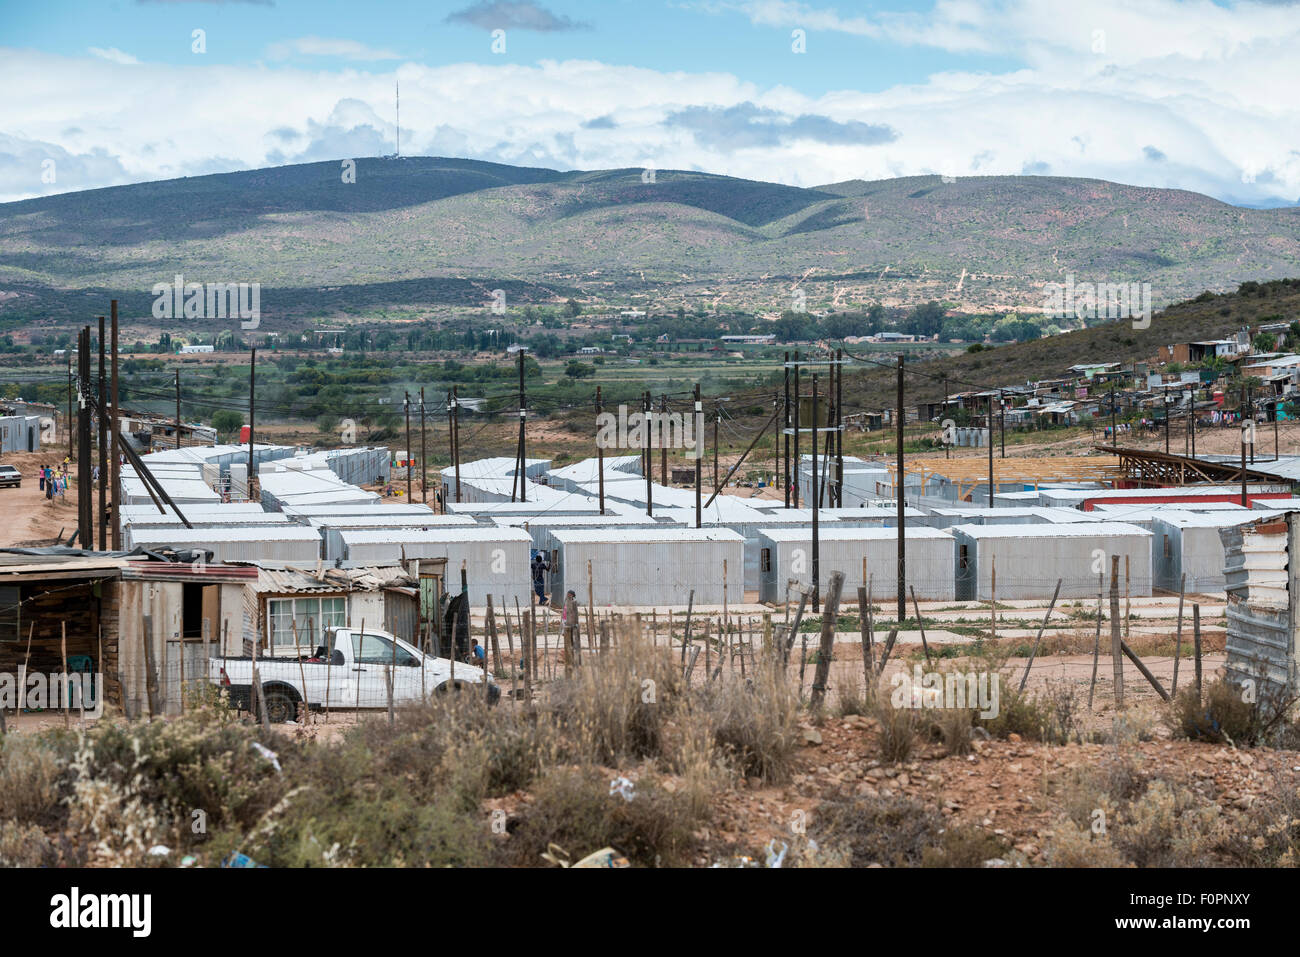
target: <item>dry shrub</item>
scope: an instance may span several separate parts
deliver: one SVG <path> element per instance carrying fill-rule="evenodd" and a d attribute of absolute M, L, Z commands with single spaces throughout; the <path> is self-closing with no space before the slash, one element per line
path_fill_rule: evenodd
<path fill-rule="evenodd" d="M 840 717 L 846 717 L 852 715 L 870 715 L 872 710 L 872 701 L 873 695 L 869 689 L 865 691 L 858 677 L 854 672 L 838 690 L 838 705 L 837 712 Z"/>
<path fill-rule="evenodd" d="M 52 746 L 43 739 L 21 738 L 10 735 L 0 739 L 0 817 L 20 823 L 48 824 L 59 815 L 60 785 L 65 772 L 64 764 Z"/>
<path fill-rule="evenodd" d="M 1272 787 L 1265 788 L 1260 800 L 1239 816 L 1232 826 L 1221 833 L 1216 849 L 1232 865 L 1258 867 L 1300 867 L 1300 793 L 1290 775 L 1274 770 Z"/>
<path fill-rule="evenodd" d="M 883 694 L 876 695 L 875 708 L 875 717 L 879 726 L 878 745 L 881 760 L 886 763 L 895 764 L 907 761 L 913 753 L 917 736 L 924 724 L 920 709 L 907 706 L 896 707 L 890 696 Z"/>
<path fill-rule="evenodd" d="M 931 736 L 942 742 L 946 755 L 965 755 L 971 751 L 973 722 L 976 712 L 969 709 L 950 708 L 932 710 L 928 714 Z"/>
<path fill-rule="evenodd" d="M 1008 847 L 994 835 L 968 826 L 951 826 L 936 809 L 909 797 L 839 797 L 822 801 L 813 817 L 811 829 L 820 848 L 847 850 L 851 867 L 863 867 L 873 864 L 888 866 L 977 867 L 987 860 L 1001 857 Z"/>
<path fill-rule="evenodd" d="M 40 827 L 33 824 L 22 823 L 12 820 L 6 820 L 0 826 L 0 867 L 11 868 L 44 867 L 55 866 L 58 862 L 58 852 Z"/>
<path fill-rule="evenodd" d="M 511 862 L 523 866 L 548 866 L 541 856 L 552 843 L 563 849 L 573 862 L 608 845 L 616 849 L 633 863 L 645 866 L 671 866 L 689 863 L 697 842 L 694 832 L 703 819 L 691 810 L 690 797 L 669 791 L 645 775 L 636 782 L 629 799 L 611 791 L 609 773 L 592 767 L 574 768 L 563 767 L 547 770 L 538 781 L 531 803 L 526 806 L 507 843 L 506 852 Z"/>
<path fill-rule="evenodd" d="M 1291 704 L 1263 691 L 1248 697 L 1244 688 L 1221 677 L 1205 686 L 1203 695 L 1199 695 L 1193 684 L 1179 692 L 1166 713 L 1166 723 L 1175 736 L 1189 739 L 1231 744 L 1244 747 L 1267 743 L 1284 744 L 1295 739 L 1295 727 L 1288 717 Z"/>
<path fill-rule="evenodd" d="M 573 676 L 557 680 L 551 689 L 548 710 L 558 724 L 573 759 L 611 765 L 625 758 L 638 759 L 660 753 L 665 722 L 683 683 L 679 665 L 673 660 L 671 649 L 655 646 L 621 628 L 619 638 L 607 652 L 585 657 Z"/>
<path fill-rule="evenodd" d="M 1005 677 L 1001 682 L 998 714 L 988 718 L 978 718 L 980 725 L 993 737 L 1006 739 L 1012 732 L 1027 740 L 1042 740 L 1049 722 L 1044 706 L 1039 700 L 1027 692 L 1023 693 L 1018 690 L 1014 681 Z"/>
<path fill-rule="evenodd" d="M 1213 863 L 1212 851 L 1222 839 L 1219 833 L 1220 809 L 1185 786 L 1166 779 L 1145 776 L 1131 759 L 1117 757 L 1097 767 L 1076 769 L 1054 783 L 1064 815 L 1047 842 L 1046 857 L 1055 866 L 1201 867 Z"/>
<path fill-rule="evenodd" d="M 727 676 L 691 688 L 688 703 L 682 714 L 682 721 L 707 721 L 712 729 L 715 743 L 727 765 L 744 777 L 758 777 L 769 784 L 788 781 L 798 744 L 798 702 L 785 674 L 777 663 L 759 661 L 756 672 L 747 679 Z"/>
<path fill-rule="evenodd" d="M 1078 716 L 1082 705 L 1079 688 L 1067 680 L 1048 682 L 1044 690 L 1038 697 L 1038 709 L 1041 722 L 1040 741 L 1055 745 L 1064 745 L 1072 741 L 1078 741 L 1082 738 Z"/>
<path fill-rule="evenodd" d="M 1067 818 L 1061 821 L 1053 830 L 1045 852 L 1045 859 L 1051 866 L 1067 868 L 1110 868 L 1128 866 L 1122 855 L 1106 836 L 1094 834 L 1089 827 L 1080 827 Z"/>

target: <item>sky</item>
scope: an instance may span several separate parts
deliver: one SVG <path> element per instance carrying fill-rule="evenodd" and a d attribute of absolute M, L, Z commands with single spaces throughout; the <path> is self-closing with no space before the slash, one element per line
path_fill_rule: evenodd
<path fill-rule="evenodd" d="M 395 86 L 401 85 L 401 154 L 451 156 L 558 169 L 644 168 L 697 170 L 801 186 L 912 175 L 1045 175 L 1101 178 L 1133 185 L 1189 189 L 1244 206 L 1300 205 L 1300 2 L 1181 0 L 892 0 L 827 3 L 820 0 L 183 0 L 0 0 L 0 202 L 83 189 L 296 163 L 391 154 L 396 148 Z"/>

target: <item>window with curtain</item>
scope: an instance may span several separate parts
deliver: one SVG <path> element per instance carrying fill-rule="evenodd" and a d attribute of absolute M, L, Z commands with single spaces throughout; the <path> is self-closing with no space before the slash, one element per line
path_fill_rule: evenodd
<path fill-rule="evenodd" d="M 268 599 L 268 613 L 270 636 L 270 653 L 274 655 L 294 655 L 299 648 L 303 654 L 309 654 L 325 642 L 327 629 L 346 626 L 346 597 L 304 597 Z M 295 649 L 295 627 L 297 636 L 297 646 Z"/>

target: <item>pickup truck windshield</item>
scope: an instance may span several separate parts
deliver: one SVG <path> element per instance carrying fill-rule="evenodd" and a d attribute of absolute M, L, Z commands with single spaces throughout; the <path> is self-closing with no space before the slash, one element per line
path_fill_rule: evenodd
<path fill-rule="evenodd" d="M 392 664 L 394 660 L 394 643 L 386 637 L 369 633 L 362 635 L 352 633 L 352 650 L 354 659 L 360 664 L 375 664 L 379 665 Z M 395 659 L 397 666 L 419 666 L 420 660 L 398 644 Z"/>

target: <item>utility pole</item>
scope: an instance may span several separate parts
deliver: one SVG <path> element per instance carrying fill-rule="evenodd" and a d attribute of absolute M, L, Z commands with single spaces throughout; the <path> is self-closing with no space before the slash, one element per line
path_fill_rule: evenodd
<path fill-rule="evenodd" d="M 105 316 L 98 316 L 98 386 L 97 390 L 98 456 L 99 473 L 98 490 L 98 547 L 101 552 L 108 549 L 107 506 L 108 461 L 107 438 L 108 434 L 107 405 Z"/>
<path fill-rule="evenodd" d="M 420 426 L 421 448 L 421 477 L 422 503 L 427 504 L 427 468 L 426 447 L 425 402 L 424 387 L 420 388 Z"/>
<path fill-rule="evenodd" d="M 118 318 L 117 299 L 111 301 L 110 315 L 111 333 L 111 414 L 110 448 L 112 484 L 111 492 L 112 510 L 112 547 L 115 551 L 121 549 L 121 511 L 120 454 L 118 446 L 120 429 L 119 418 L 118 340 Z"/>
<path fill-rule="evenodd" d="M 66 426 L 68 446 L 68 457 L 70 461 L 73 456 L 75 448 L 73 418 L 73 372 L 71 351 L 70 349 L 67 358 L 67 380 L 68 384 L 67 397 L 67 413 Z M 78 339 L 78 350 L 80 347 L 80 339 Z"/>
<path fill-rule="evenodd" d="M 790 458 L 791 442 L 789 430 L 791 425 L 790 406 L 790 354 L 788 350 L 784 354 L 783 370 L 784 374 L 784 393 L 782 421 L 782 437 L 784 444 L 784 498 L 785 508 L 791 508 L 791 462 Z"/>
<path fill-rule="evenodd" d="M 897 375 L 896 426 L 896 473 L 895 488 L 897 503 L 897 620 L 900 626 L 906 616 L 905 571 L 905 518 L 904 483 L 904 357 L 901 351 L 898 357 Z"/>
<path fill-rule="evenodd" d="M 668 452 L 664 434 L 668 422 L 667 409 L 667 395 L 662 393 L 660 406 L 661 412 L 659 433 L 657 438 L 661 453 L 661 484 L 668 486 Z"/>
<path fill-rule="evenodd" d="M 1248 386 L 1246 390 L 1246 403 L 1243 415 L 1249 415 L 1252 425 L 1252 441 L 1254 437 L 1253 427 L 1256 423 L 1256 417 L 1254 411 L 1255 401 L 1253 397 L 1253 390 Z M 1250 445 L 1250 464 L 1253 465 L 1255 461 L 1255 455 L 1254 440 Z"/>
<path fill-rule="evenodd" d="M 650 393 L 647 389 L 643 394 L 642 402 L 643 408 L 643 461 L 646 486 L 646 494 L 647 516 L 653 516 L 652 469 L 652 465 L 650 440 L 653 433 L 652 422 L 653 416 Z"/>
<path fill-rule="evenodd" d="M 1191 453 L 1192 458 L 1196 458 L 1196 431 L 1197 423 L 1195 409 L 1195 387 L 1190 391 L 1191 401 L 1189 412 L 1190 417 Z"/>
<path fill-rule="evenodd" d="M 719 428 L 721 413 L 719 404 L 715 403 L 713 430 L 713 485 L 716 493 L 718 489 L 719 477 Z"/>
<path fill-rule="evenodd" d="M 600 418 L 602 414 L 602 389 L 598 384 L 596 392 L 596 414 L 597 436 L 598 482 L 600 515 L 605 515 L 605 486 L 603 445 L 600 439 Z M 697 476 L 698 474 L 698 462 L 697 464 Z"/>
<path fill-rule="evenodd" d="M 455 500 L 458 504 L 461 499 L 459 461 L 458 411 L 457 392 L 454 385 L 452 390 L 447 393 L 449 450 L 453 465 L 455 488 Z M 443 511 L 446 515 L 446 491 L 444 487 L 443 496 Z"/>
<path fill-rule="evenodd" d="M 802 466 L 800 450 L 801 403 L 800 374 L 800 353 L 796 349 L 794 359 L 794 376 L 793 438 L 792 489 L 794 507 L 798 509 L 800 500 L 800 486 L 802 471 Z"/>
<path fill-rule="evenodd" d="M 257 501 L 254 492 L 255 469 L 254 462 L 255 421 L 255 379 L 256 347 L 251 347 L 250 362 L 249 397 L 249 423 L 247 485 L 248 496 L 250 501 Z"/>
<path fill-rule="evenodd" d="M 181 449 L 181 407 L 180 386 L 179 369 L 175 369 L 174 374 L 175 408 L 176 408 L 175 419 L 175 449 Z"/>
<path fill-rule="evenodd" d="M 454 434 L 454 475 L 456 486 L 455 501 L 459 504 L 462 500 L 461 477 L 460 467 L 461 461 L 461 453 L 459 427 L 459 409 L 458 386 L 453 385 L 452 394 L 452 410 Z"/>
<path fill-rule="evenodd" d="M 994 483 L 994 460 L 992 440 L 993 422 L 993 395 L 990 391 L 988 402 L 988 481 L 989 485 L 988 496 L 989 508 L 993 508 L 995 488 Z"/>
<path fill-rule="evenodd" d="M 702 528 L 702 461 L 703 415 L 701 391 L 700 383 L 696 383 L 694 390 L 694 425 L 693 434 L 696 442 L 695 469 L 696 528 Z"/>
<path fill-rule="evenodd" d="M 820 610 L 819 579 L 819 540 L 818 513 L 821 502 L 821 483 L 818 465 L 818 436 L 817 425 L 819 420 L 818 409 L 819 400 L 818 391 L 818 376 L 813 372 L 812 379 L 812 439 L 811 443 L 812 453 L 811 465 L 813 486 L 810 500 L 812 513 L 812 563 L 813 607 L 815 612 Z"/>
<path fill-rule="evenodd" d="M 1169 394 L 1166 390 L 1165 397 L 1165 455 L 1169 455 Z"/>
<path fill-rule="evenodd" d="M 78 352 L 78 454 L 77 458 L 78 472 L 78 509 L 79 521 L 78 540 L 80 548 L 90 551 L 94 551 L 91 464 L 91 424 L 89 403 L 90 389 L 90 326 L 84 326 L 80 336 Z"/>
<path fill-rule="evenodd" d="M 1241 432 L 1241 504 L 1243 508 L 1249 508 L 1247 478 L 1247 437 L 1249 428 L 1251 442 L 1253 446 L 1253 423 L 1246 418 L 1246 389 L 1244 384 L 1241 389 L 1241 395 L 1240 399 L 1242 411 Z"/>
<path fill-rule="evenodd" d="M 1111 414 L 1112 426 L 1111 431 L 1112 447 L 1118 447 L 1118 439 L 1116 425 L 1117 402 L 1114 383 L 1112 381 L 1111 390 L 1111 403 L 1112 407 Z"/>
<path fill-rule="evenodd" d="M 1278 461 L 1279 455 L 1279 444 L 1278 425 L 1280 401 L 1276 394 L 1273 399 L 1273 417 L 1274 431 L 1275 449 L 1274 462 Z"/>
<path fill-rule="evenodd" d="M 947 380 L 945 375 L 942 380 L 943 384 L 943 395 L 941 405 L 941 428 L 943 427 L 944 417 L 946 413 L 948 393 L 947 392 Z M 950 443 L 945 440 L 944 443 L 945 459 L 950 458 Z"/>
<path fill-rule="evenodd" d="M 518 464 L 517 471 L 518 475 L 519 501 L 526 502 L 526 431 L 527 405 L 525 379 L 524 350 L 520 349 L 518 353 L 519 397 L 520 406 L 519 411 Z M 512 503 L 514 500 L 512 483 Z"/>
<path fill-rule="evenodd" d="M 843 348 L 836 350 L 835 383 L 835 422 L 836 426 L 835 441 L 836 465 L 836 482 L 835 493 L 833 501 L 836 507 L 843 507 L 843 422 L 842 389 L 843 361 Z"/>
<path fill-rule="evenodd" d="M 412 484 L 412 470 L 411 466 L 412 460 L 410 423 L 410 398 L 409 391 L 404 394 L 404 405 L 406 444 L 405 458 L 406 468 L 407 502 L 411 502 Z"/>
<path fill-rule="evenodd" d="M 1006 459 L 1005 448 L 1005 411 L 1006 407 L 1004 393 L 999 389 L 999 405 L 1000 425 L 1001 447 L 1001 458 Z"/>

